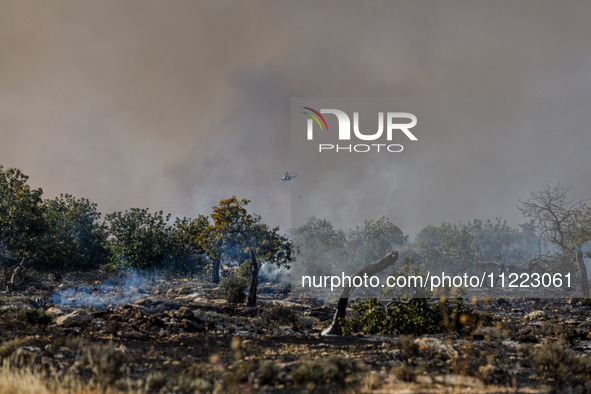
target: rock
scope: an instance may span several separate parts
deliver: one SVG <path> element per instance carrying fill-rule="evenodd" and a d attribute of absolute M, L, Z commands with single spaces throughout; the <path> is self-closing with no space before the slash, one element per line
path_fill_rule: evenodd
<path fill-rule="evenodd" d="M 545 312 L 541 310 L 536 310 L 538 311 L 534 311 L 524 316 L 524 320 L 526 321 L 545 320 L 546 316 L 546 314 Z"/>
<path fill-rule="evenodd" d="M 177 292 L 180 295 L 184 295 L 191 294 L 193 292 L 193 288 L 191 287 L 181 287 L 183 288 L 179 288 Z"/>
<path fill-rule="evenodd" d="M 418 338 L 414 341 L 418 346 L 420 351 L 425 351 L 439 356 L 445 359 L 452 359 L 458 357 L 458 352 L 450 345 L 437 338 L 431 337 L 422 337 Z"/>
<path fill-rule="evenodd" d="M 205 326 L 203 324 L 199 324 L 193 321 L 187 319 L 183 319 L 182 322 L 183 326 L 186 330 L 190 332 L 203 331 L 205 330 Z"/>
<path fill-rule="evenodd" d="M 39 353 L 41 352 L 41 348 L 37 347 L 29 346 L 24 346 L 19 348 L 19 350 L 21 350 L 33 353 Z"/>
<path fill-rule="evenodd" d="M 310 318 L 304 318 L 302 322 L 302 328 L 307 329 L 312 329 L 313 325 L 313 320 Z"/>
<path fill-rule="evenodd" d="M 142 298 L 133 302 L 134 305 L 144 306 L 148 306 L 154 303 L 149 299 L 147 298 Z"/>
<path fill-rule="evenodd" d="M 65 327 L 80 326 L 85 324 L 92 320 L 92 316 L 82 310 L 77 310 L 69 314 L 61 316 L 55 321 L 57 325 Z"/>
<path fill-rule="evenodd" d="M 44 312 L 48 315 L 53 316 L 60 316 L 65 314 L 65 312 L 59 308 L 55 307 L 50 307 Z"/>
<path fill-rule="evenodd" d="M 179 317 L 185 317 L 185 315 L 190 314 L 191 311 L 187 307 L 183 306 L 179 308 L 178 312 L 177 312 Z"/>

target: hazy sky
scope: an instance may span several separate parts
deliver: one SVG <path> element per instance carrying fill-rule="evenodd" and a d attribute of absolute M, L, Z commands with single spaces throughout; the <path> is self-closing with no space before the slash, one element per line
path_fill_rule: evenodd
<path fill-rule="evenodd" d="M 186 217 L 208 212 L 221 199 L 232 195 L 253 200 L 253 209 L 269 222 L 285 228 L 290 222 L 290 186 L 277 175 L 290 167 L 290 97 L 409 97 L 445 100 L 466 97 L 587 99 L 591 88 L 591 3 L 587 1 L 298 1 L 156 1 L 138 0 L 88 1 L 0 0 L 0 165 L 20 168 L 30 176 L 30 185 L 43 188 L 46 198 L 65 192 L 96 201 L 103 213 L 134 207 L 147 207 Z M 401 199 L 430 205 L 425 209 L 375 210 L 396 217 L 404 232 L 415 232 L 425 225 L 481 217 L 503 216 L 519 223 L 517 210 L 511 205 L 545 180 L 558 180 L 573 187 L 573 194 L 591 195 L 589 178 L 591 139 L 583 127 L 562 142 L 555 134 L 548 142 L 534 131 L 513 130 L 514 138 L 535 139 L 537 143 L 518 145 L 507 158 L 499 157 L 490 134 L 480 143 L 478 130 L 473 132 L 472 155 L 465 155 L 466 146 L 448 147 L 444 155 L 421 172 L 421 185 Z M 461 190 L 450 187 L 459 176 L 457 156 L 463 166 L 481 174 L 490 169 L 491 177 L 469 175 Z M 361 194 L 337 197 L 325 208 L 327 218 Z M 346 220 L 339 219 L 337 224 L 347 227 L 361 219 L 352 212 Z M 473 205 L 453 197 L 459 191 L 473 195 Z M 437 211 L 431 202 L 438 199 L 447 203 Z M 513 176 L 495 172 L 501 163 Z M 430 194 L 431 199 L 413 199 L 418 192 Z M 324 212 L 319 199 L 314 209 Z M 505 140 L 501 146 L 512 149 Z M 301 171 L 297 181 L 307 175 Z"/>

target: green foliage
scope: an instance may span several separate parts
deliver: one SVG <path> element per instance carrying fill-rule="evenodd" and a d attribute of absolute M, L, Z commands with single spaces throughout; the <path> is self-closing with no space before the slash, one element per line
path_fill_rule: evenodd
<path fill-rule="evenodd" d="M 162 211 L 151 213 L 146 209 L 133 208 L 124 212 L 115 212 L 106 216 L 106 222 L 109 235 L 108 243 L 110 251 L 110 261 L 114 267 L 122 269 L 162 269 L 185 272 L 197 271 L 204 263 L 200 246 L 195 241 L 196 223 L 187 219 L 177 220 L 174 226 L 168 226 L 169 215 L 164 215 Z"/>
<path fill-rule="evenodd" d="M 107 234 L 103 225 L 99 224 L 100 214 L 97 210 L 97 205 L 84 198 L 79 199 L 67 194 L 51 200 L 46 200 L 43 204 L 43 217 L 47 226 L 47 231 L 43 237 L 43 265 L 52 268 L 63 268 L 71 270 L 97 268 L 106 262 L 108 254 L 106 247 Z"/>
<path fill-rule="evenodd" d="M 229 303 L 236 304 L 244 303 L 246 296 L 245 292 L 248 286 L 248 282 L 245 278 L 235 275 L 233 275 L 221 281 L 220 286 L 224 294 L 226 299 Z"/>
<path fill-rule="evenodd" d="M 259 260 L 269 262 L 281 266 L 289 266 L 291 257 L 291 245 L 288 239 L 278 233 L 279 227 L 271 228 L 263 222 L 259 215 L 249 213 L 246 208 L 250 201 L 245 199 L 239 200 L 235 197 L 231 197 L 220 202 L 218 206 L 214 207 L 211 216 L 213 224 L 208 225 L 200 238 L 200 242 L 212 261 L 220 261 L 222 257 L 234 261 L 243 262 L 249 259 L 251 266 L 251 283 L 248 303 L 251 307 L 256 305 L 256 295 L 258 282 Z"/>
<path fill-rule="evenodd" d="M 5 169 L 0 165 L 0 262 L 13 262 L 20 259 L 37 260 L 41 238 L 46 229 L 42 214 L 42 189 L 31 189 L 27 183 L 28 177 L 19 170 L 14 168 Z"/>
<path fill-rule="evenodd" d="M 106 215 L 106 222 L 108 226 L 110 235 L 109 244 L 111 251 L 111 260 L 114 265 L 123 269 L 128 268 L 143 269 L 161 267 L 166 257 L 169 246 L 169 229 L 167 223 L 170 215 L 164 216 L 162 211 L 151 213 L 146 209 L 133 208 L 123 213 L 117 212 Z"/>
<path fill-rule="evenodd" d="M 30 324 L 39 325 L 45 325 L 50 324 L 52 320 L 51 316 L 47 315 L 44 310 L 36 309 L 28 309 L 20 312 L 19 315 L 20 318 Z"/>
<path fill-rule="evenodd" d="M 235 273 L 235 275 L 236 275 L 243 278 L 248 279 L 251 277 L 251 273 L 252 267 L 249 259 L 241 264 L 239 266 Z"/>
<path fill-rule="evenodd" d="M 359 331 L 365 334 L 408 335 L 421 335 L 445 332 L 452 332 L 467 335 L 475 329 L 479 321 L 479 315 L 474 312 L 459 299 L 452 301 L 446 300 L 442 302 L 430 299 L 416 298 L 405 301 L 399 300 L 394 300 L 385 306 L 376 299 L 360 300 L 352 304 L 349 316 L 341 321 L 342 335 L 349 335 Z"/>
<path fill-rule="evenodd" d="M 28 177 L 17 169 L 4 170 L 0 165 L 0 261 L 11 262 L 20 259 L 34 264 L 37 268 L 66 269 L 81 269 L 97 267 L 106 260 L 105 238 L 106 234 L 102 226 L 98 224 L 99 215 L 96 205 L 85 199 L 78 199 L 66 194 L 52 200 L 42 201 L 42 189 L 32 190 L 27 184 Z"/>

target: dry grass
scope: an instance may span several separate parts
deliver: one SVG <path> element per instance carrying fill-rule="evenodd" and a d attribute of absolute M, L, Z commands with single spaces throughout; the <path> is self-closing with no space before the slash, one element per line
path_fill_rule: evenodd
<path fill-rule="evenodd" d="M 25 369 L 14 369 L 9 367 L 7 362 L 4 362 L 0 368 L 0 393 L 5 394 L 101 394 L 110 394 L 119 393 L 122 391 L 98 388 L 88 385 L 77 384 L 73 382 L 68 382 L 64 384 L 55 380 L 48 380 L 44 378 L 42 374 Z M 124 391 L 127 393 L 136 393 L 131 391 Z"/>

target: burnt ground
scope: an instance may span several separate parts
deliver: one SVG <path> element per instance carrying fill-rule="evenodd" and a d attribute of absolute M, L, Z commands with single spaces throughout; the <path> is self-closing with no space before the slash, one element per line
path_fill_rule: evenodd
<path fill-rule="evenodd" d="M 199 279 L 154 279 L 137 287 L 130 287 L 118 294 L 115 287 L 101 287 L 107 278 L 98 274 L 65 275 L 59 285 L 47 279 L 26 283 L 18 289 L 0 294 L 0 355 L 4 374 L 17 370 L 32 371 L 45 379 L 52 390 L 127 392 L 220 392 L 441 392 L 591 392 L 591 304 L 583 300 L 472 300 L 474 310 L 487 316 L 476 329 L 463 337 L 453 333 L 411 337 L 364 335 L 342 336 L 320 336 L 321 331 L 330 324 L 334 305 L 320 301 L 291 299 L 279 285 L 261 284 L 259 307 L 255 309 L 227 303 L 214 285 Z M 108 303 L 97 303 L 96 299 L 106 299 Z M 52 318 L 46 322 L 43 312 Z"/>

